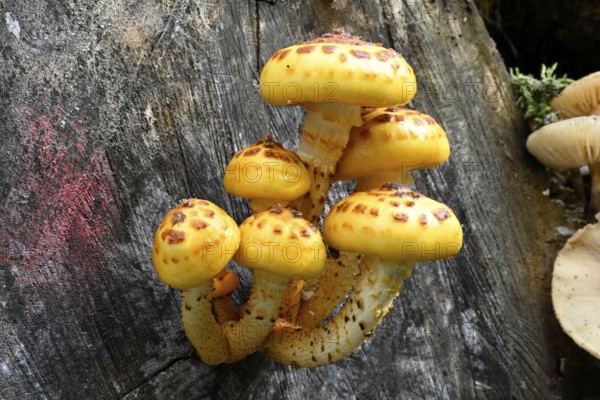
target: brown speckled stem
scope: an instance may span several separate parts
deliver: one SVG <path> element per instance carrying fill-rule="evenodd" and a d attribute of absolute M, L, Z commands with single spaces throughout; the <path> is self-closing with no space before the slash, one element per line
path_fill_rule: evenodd
<path fill-rule="evenodd" d="M 253 270 L 254 283 L 248 300 L 241 309 L 241 319 L 237 321 L 231 321 L 224 324 L 223 329 L 229 348 L 229 356 L 226 362 L 236 362 L 246 357 L 259 349 L 270 334 L 283 298 L 284 293 L 289 285 L 290 280 L 265 271 Z"/>
<path fill-rule="evenodd" d="M 183 291 L 182 308 L 182 320 L 185 333 L 198 355 L 206 364 L 213 365 L 223 363 L 228 359 L 229 355 L 228 343 L 222 332 L 221 325 L 216 321 L 212 311 L 212 305 L 211 294 L 213 289 L 212 282 L 207 282 L 199 286 Z"/>
<path fill-rule="evenodd" d="M 285 319 L 289 321 L 295 321 L 298 315 L 304 283 L 304 281 L 300 280 L 295 280 L 290 283 L 284 294 L 282 303 L 278 312 L 278 317 Z"/>
<path fill-rule="evenodd" d="M 361 256 L 355 253 L 340 252 L 337 257 L 329 256 L 324 271 L 317 279 L 306 282 L 305 295 L 307 292 L 310 297 L 302 302 L 296 323 L 305 328 L 317 327 L 333 313 L 336 308 L 342 304 L 345 298 L 351 290 L 359 273 L 359 261 Z"/>
<path fill-rule="evenodd" d="M 264 352 L 270 357 L 279 363 L 288 364 L 298 367 L 316 367 L 336 362 L 355 351 L 375 329 L 390 309 L 404 282 L 412 273 L 412 264 L 399 264 L 395 262 L 386 262 L 374 257 L 363 257 L 360 266 L 360 275 L 354 290 L 338 314 L 325 326 L 317 328 L 305 328 L 279 320 L 275 326 L 271 336 L 265 345 Z"/>
<path fill-rule="evenodd" d="M 353 125 L 358 126 L 363 123 L 360 115 L 360 106 L 349 106 L 311 105 L 311 109 L 307 113 L 304 120 L 302 137 L 298 155 L 306 165 L 311 177 L 311 186 L 306 195 L 291 203 L 292 206 L 303 213 L 305 218 L 314 224 L 318 224 L 326 202 L 332 178 L 336 171 L 338 162 L 349 139 L 350 130 Z"/>

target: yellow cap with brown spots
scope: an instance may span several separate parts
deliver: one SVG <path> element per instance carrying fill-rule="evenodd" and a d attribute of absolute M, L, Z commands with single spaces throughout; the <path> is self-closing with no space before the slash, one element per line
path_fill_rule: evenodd
<path fill-rule="evenodd" d="M 286 201 L 295 199 L 308 191 L 311 182 L 309 174 L 305 166 L 296 154 L 284 148 L 268 136 L 260 141 L 236 153 L 225 169 L 224 184 L 226 191 L 231 194 L 246 198 L 259 199 L 267 199 L 279 201 Z"/>
<path fill-rule="evenodd" d="M 410 262 L 425 262 L 444 258 L 457 254 L 462 246 L 462 230 L 459 222 L 452 210 L 445 205 L 424 196 L 406 187 L 394 184 L 386 184 L 379 189 L 354 193 L 333 206 L 323 225 L 324 236 L 329 245 L 341 251 L 355 252 L 379 257 L 382 259 L 405 263 Z"/>
<path fill-rule="evenodd" d="M 155 269 L 161 281 L 174 288 L 187 289 L 197 286 L 208 281 L 221 271 L 237 251 L 240 241 L 240 233 L 236 223 L 226 212 L 214 204 L 206 200 L 192 198 L 183 201 L 165 216 L 155 234 L 152 256 Z"/>
<path fill-rule="evenodd" d="M 260 79 L 260 95 L 266 101 L 274 105 L 289 105 L 305 103 L 337 103 L 378 107 L 384 107 L 405 104 L 411 100 L 417 91 L 416 79 L 413 70 L 403 57 L 394 50 L 384 48 L 379 44 L 368 43 L 341 30 L 336 30 L 314 40 L 294 45 L 277 51 L 263 67 Z"/>
<path fill-rule="evenodd" d="M 430 116 L 410 109 L 399 107 L 364 109 L 363 119 L 364 123 L 361 127 L 354 127 L 351 131 L 349 140 L 339 164 L 335 179 L 350 179 L 367 176 L 384 171 L 407 171 L 432 168 L 443 163 L 449 158 L 450 148 L 447 136 L 443 128 Z"/>
<path fill-rule="evenodd" d="M 327 256 L 325 246 L 320 233 L 317 228 L 308 221 L 302 218 L 299 212 L 278 206 L 251 216 L 240 225 L 241 241 L 240 247 L 235 256 L 235 261 L 241 265 L 249 268 L 264 270 L 276 275 L 292 279 L 300 279 L 304 280 L 314 278 L 322 272 Z"/>

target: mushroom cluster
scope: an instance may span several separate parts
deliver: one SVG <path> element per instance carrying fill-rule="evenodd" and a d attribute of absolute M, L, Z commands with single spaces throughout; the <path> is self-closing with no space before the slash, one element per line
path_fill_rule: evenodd
<path fill-rule="evenodd" d="M 399 53 L 337 30 L 319 38 L 277 51 L 263 68 L 259 90 L 264 100 L 276 106 L 301 105 L 306 111 L 298 153 L 291 152 L 268 136 L 235 154 L 225 170 L 224 185 L 228 193 L 250 199 L 251 215 L 238 226 L 226 212 L 208 200 L 186 199 L 166 215 L 155 234 L 152 257 L 159 280 L 183 291 L 182 308 L 184 331 L 200 358 L 208 365 L 238 361 L 259 350 L 278 362 L 301 367 L 314 367 L 332 363 L 354 352 L 382 321 L 416 263 L 437 260 L 457 254 L 462 245 L 462 229 L 453 211 L 445 204 L 432 200 L 408 187 L 412 182 L 411 171 L 438 166 L 449 157 L 449 142 L 442 127 L 430 116 L 403 107 L 416 93 L 416 80 L 412 69 Z M 237 275 L 226 266 L 231 260 L 253 272 L 253 286 L 247 302 L 238 309 L 229 295 L 240 285 Z M 330 186 L 333 179 L 358 179 L 354 193 L 331 207 L 318 230 Z"/>
<path fill-rule="evenodd" d="M 550 102 L 552 109 L 560 114 L 562 120 L 544 126 L 532 133 L 527 140 L 527 149 L 546 167 L 554 169 L 570 169 L 575 191 L 585 207 L 588 218 L 599 220 L 600 213 L 600 70 L 572 83 Z M 566 243 L 559 253 L 554 265 L 552 281 L 552 298 L 555 314 L 564 331 L 581 347 L 597 358 L 600 358 L 600 331 L 597 308 L 600 302 L 600 222 L 585 226 L 573 235 Z M 580 173 L 581 168 L 587 168 L 590 176 L 588 186 Z"/>

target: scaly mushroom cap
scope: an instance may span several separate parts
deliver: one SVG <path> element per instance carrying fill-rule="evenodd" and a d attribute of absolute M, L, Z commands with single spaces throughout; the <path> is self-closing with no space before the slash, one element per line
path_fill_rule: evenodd
<path fill-rule="evenodd" d="M 213 279 L 213 286 L 212 299 L 220 298 L 229 294 L 233 292 L 239 286 L 240 282 L 239 277 L 231 269 L 225 268 L 218 273 Z"/>
<path fill-rule="evenodd" d="M 526 144 L 528 151 L 536 157 L 541 163 L 550 168 L 561 169 L 574 168 L 600 161 L 600 116 L 587 116 L 568 119 L 546 125 L 532 133 L 528 138 Z"/>
<path fill-rule="evenodd" d="M 554 265 L 552 284 L 552 297 L 555 313 L 564 331 L 581 347 L 589 352 L 597 358 L 600 358 L 600 295 L 600 225 L 597 223 L 588 225 L 580 230 L 570 238 L 559 253 Z"/>
<path fill-rule="evenodd" d="M 226 212 L 214 204 L 206 200 L 192 198 L 183 201 L 165 216 L 155 234 L 152 256 L 155 269 L 161 281 L 174 288 L 187 289 L 197 286 L 208 281 L 223 269 L 238 248 L 240 240 L 240 232 L 234 220 L 228 216 Z"/>
<path fill-rule="evenodd" d="M 225 169 L 224 183 L 226 191 L 231 194 L 246 198 L 261 199 L 270 199 L 280 201 L 287 201 L 292 200 L 306 193 L 310 186 L 310 176 L 305 166 L 296 154 L 287 150 L 268 136 L 260 141 L 236 153 Z"/>
<path fill-rule="evenodd" d="M 447 136 L 442 127 L 431 117 L 414 110 L 398 107 L 367 109 L 363 117 L 364 124 L 351 130 L 349 142 L 339 163 L 335 178 L 340 179 L 349 179 L 366 176 L 385 171 L 394 171 L 398 170 L 409 171 L 419 169 L 433 168 L 443 163 L 449 158 L 450 148 Z"/>
<path fill-rule="evenodd" d="M 379 189 L 362 192 L 356 192 L 334 205 L 325 220 L 323 226 L 324 237 L 329 245 L 341 251 L 353 252 L 376 256 L 386 260 L 406 263 L 431 261 L 448 257 L 457 254 L 462 246 L 462 231 L 459 221 L 449 207 L 426 197 L 406 187 L 389 183 Z"/>
<path fill-rule="evenodd" d="M 572 83 L 563 90 L 556 98 L 551 101 L 551 105 L 552 109 L 560 113 L 561 118 L 566 119 L 581 116 L 600 115 L 600 70 L 582 78 Z"/>
<path fill-rule="evenodd" d="M 240 247 L 235 256 L 235 261 L 245 267 L 265 270 L 279 276 L 304 280 L 314 278 L 322 272 L 327 257 L 321 234 L 315 226 L 301 217 L 298 212 L 282 207 L 274 207 L 269 210 L 257 213 L 249 217 L 240 225 L 241 239 Z"/>
<path fill-rule="evenodd" d="M 314 40 L 294 45 L 277 51 L 264 66 L 260 78 L 260 95 L 266 101 L 274 105 L 289 105 L 305 103 L 336 103 L 382 107 L 405 104 L 417 93 L 416 79 L 413 70 L 403 57 L 394 50 L 384 48 L 379 44 L 366 42 L 341 30 L 336 30 Z"/>

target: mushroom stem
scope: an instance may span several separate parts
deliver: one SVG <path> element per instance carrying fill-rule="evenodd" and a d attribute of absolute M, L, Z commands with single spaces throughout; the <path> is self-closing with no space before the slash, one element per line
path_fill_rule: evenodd
<path fill-rule="evenodd" d="M 404 186 L 409 186 L 413 184 L 414 180 L 409 169 L 404 169 L 400 171 L 387 171 L 374 174 L 370 176 L 362 177 L 357 179 L 357 183 L 355 187 L 355 191 L 364 191 L 381 187 L 384 184 L 391 182 L 400 184 Z"/>
<path fill-rule="evenodd" d="M 277 317 L 277 312 L 282 302 L 283 296 L 291 280 L 266 271 L 254 269 L 253 274 L 253 286 L 248 300 L 241 310 L 241 319 L 237 321 L 229 321 L 222 326 L 229 348 L 229 355 L 227 362 L 237 362 L 258 350 L 267 338 Z"/>
<path fill-rule="evenodd" d="M 591 186 L 589 206 L 589 212 L 592 216 L 600 211 L 600 162 L 594 162 L 589 165 L 591 181 Z"/>
<path fill-rule="evenodd" d="M 285 202 L 269 199 L 264 199 L 252 198 L 249 204 L 249 208 L 253 211 L 252 212 L 256 213 L 267 210 L 270 208 L 275 206 L 279 204 L 285 207 L 288 204 Z"/>
<path fill-rule="evenodd" d="M 319 221 L 326 201 L 332 178 L 336 170 L 339 160 L 348 141 L 350 129 L 354 126 L 360 126 L 362 122 L 360 106 L 350 106 L 330 103 L 318 104 L 311 103 L 305 106 L 308 110 L 304 120 L 302 136 L 298 155 L 308 166 L 308 170 L 311 175 L 311 185 L 307 194 L 292 202 L 292 206 L 304 214 L 304 218 L 316 225 Z"/>
<path fill-rule="evenodd" d="M 299 312 L 302 293 L 304 284 L 304 280 L 293 280 L 284 293 L 283 300 L 280 306 L 278 313 L 279 318 L 287 319 L 289 321 L 295 321 L 297 317 Z"/>
<path fill-rule="evenodd" d="M 587 207 L 587 202 L 585 194 L 585 188 L 583 178 L 579 167 L 571 169 L 571 177 L 573 188 L 578 199 L 584 207 Z"/>
<path fill-rule="evenodd" d="M 402 264 L 382 260 L 375 257 L 369 256 L 363 258 L 360 264 L 360 274 L 354 290 L 338 314 L 325 326 L 317 328 L 305 328 L 278 320 L 271 336 L 263 349 L 267 355 L 279 363 L 288 364 L 298 367 L 315 367 L 335 362 L 355 351 L 374 330 L 390 309 L 404 282 L 412 273 L 412 263 Z"/>
<path fill-rule="evenodd" d="M 185 333 L 187 337 L 204 363 L 211 365 L 215 365 L 225 362 L 229 356 L 229 352 L 227 340 L 223 334 L 221 329 L 221 325 L 216 321 L 212 311 L 212 299 L 211 301 L 213 287 L 210 281 L 190 289 L 182 290 L 183 297 L 182 306 L 182 321 Z"/>
<path fill-rule="evenodd" d="M 340 252 L 338 257 L 328 257 L 324 271 L 318 278 L 305 283 L 306 288 L 305 293 L 310 293 L 311 297 L 302 302 L 296 323 L 305 328 L 310 328 L 317 327 L 332 314 L 337 307 L 342 304 L 345 298 L 351 290 L 356 278 L 359 273 L 359 267 L 360 255 L 355 253 Z"/>

